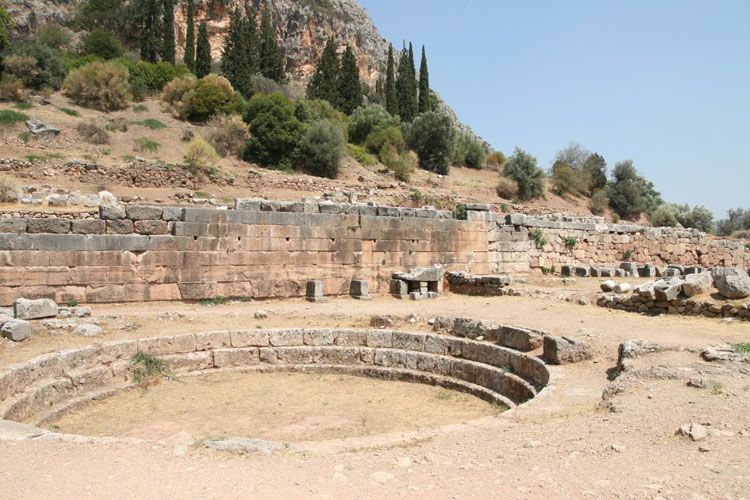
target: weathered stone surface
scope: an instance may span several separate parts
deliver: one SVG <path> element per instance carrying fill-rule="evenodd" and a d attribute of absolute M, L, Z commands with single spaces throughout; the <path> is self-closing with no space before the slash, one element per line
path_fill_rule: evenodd
<path fill-rule="evenodd" d="M 626 283 L 620 283 L 616 285 L 614 289 L 614 293 L 621 294 L 626 294 L 631 292 L 632 291 L 632 287 L 630 284 Z"/>
<path fill-rule="evenodd" d="M 168 233 L 168 225 L 166 221 L 160 220 L 137 220 L 134 224 L 134 228 L 137 233 L 147 235 L 163 235 Z"/>
<path fill-rule="evenodd" d="M 85 337 L 95 337 L 101 334 L 103 330 L 100 326 L 93 324 L 81 324 L 76 327 L 74 331 L 75 334 Z"/>
<path fill-rule="evenodd" d="M 369 299 L 368 290 L 368 282 L 365 280 L 352 280 L 350 287 L 350 295 L 354 298 L 362 300 Z"/>
<path fill-rule="evenodd" d="M 503 346 L 525 352 L 531 351 L 540 347 L 543 343 L 544 333 L 533 330 L 519 327 L 505 325 L 500 327 L 498 335 L 498 343 Z"/>
<path fill-rule="evenodd" d="M 600 289 L 604 292 L 610 292 L 614 291 L 616 284 L 617 283 L 612 280 L 606 280 L 600 284 Z"/>
<path fill-rule="evenodd" d="M 321 302 L 325 300 L 324 293 L 323 282 L 320 280 L 308 280 L 306 286 L 306 300 L 313 302 Z"/>
<path fill-rule="evenodd" d="M 166 221 L 180 221 L 184 220 L 184 208 L 178 207 L 164 207 L 162 214 L 162 219 Z"/>
<path fill-rule="evenodd" d="M 81 220 L 74 220 L 71 224 L 71 232 L 75 234 L 103 234 L 106 230 L 106 223 L 104 220 L 96 219 L 85 219 Z"/>
<path fill-rule="evenodd" d="M 463 337 L 471 339 L 475 339 L 482 337 L 487 340 L 496 340 L 498 326 L 495 324 L 488 321 L 478 320 L 470 318 L 455 318 L 453 324 L 451 333 L 459 337 Z"/>
<path fill-rule="evenodd" d="M 23 341 L 29 339 L 31 335 L 31 327 L 29 322 L 21 319 L 12 319 L 5 322 L 0 328 L 0 332 L 3 337 L 15 342 Z"/>
<path fill-rule="evenodd" d="M 27 223 L 26 219 L 16 218 L 12 218 L 10 219 L 0 219 L 0 233 L 22 233 L 26 232 L 27 227 Z"/>
<path fill-rule="evenodd" d="M 676 299 L 682 290 L 682 281 L 676 278 L 672 278 L 671 280 L 661 280 L 654 285 L 654 288 L 656 299 L 662 301 L 670 301 Z"/>
<path fill-rule="evenodd" d="M 163 208 L 159 207 L 138 205 L 129 205 L 126 210 L 128 218 L 134 220 L 158 220 L 162 218 Z"/>
<path fill-rule="evenodd" d="M 682 288 L 683 293 L 688 297 L 692 297 L 709 293 L 713 284 L 713 278 L 711 274 L 712 273 L 705 272 L 701 273 L 694 273 L 685 276 Z"/>
<path fill-rule="evenodd" d="M 430 267 L 426 268 L 409 269 L 409 272 L 403 273 L 394 273 L 393 278 L 405 281 L 416 282 L 431 282 L 442 281 L 444 272 L 443 267 Z"/>
<path fill-rule="evenodd" d="M 132 220 L 128 219 L 120 219 L 116 220 L 106 220 L 107 228 L 107 233 L 112 234 L 130 234 L 134 233 L 134 224 Z"/>
<path fill-rule="evenodd" d="M 593 357 L 588 344 L 566 337 L 556 337 L 548 335 L 544 337 L 544 357 L 549 363 L 560 365 L 580 362 L 589 359 Z"/>
<path fill-rule="evenodd" d="M 716 286 L 722 296 L 731 299 L 742 299 L 750 296 L 750 278 L 745 271 L 739 271 L 735 274 L 730 274 L 719 277 L 716 281 Z"/>
<path fill-rule="evenodd" d="M 393 318 L 386 316 L 378 315 L 380 316 L 372 316 L 369 323 L 371 327 L 382 328 L 391 328 L 395 326 L 395 322 Z"/>
<path fill-rule="evenodd" d="M 36 136 L 41 137 L 54 137 L 60 134 L 60 129 L 54 125 L 47 123 L 45 123 L 37 119 L 31 119 L 26 121 L 26 125 L 30 132 Z"/>
<path fill-rule="evenodd" d="M 408 296 L 409 292 L 408 283 L 402 280 L 398 279 L 394 279 L 390 281 L 390 293 L 394 296 L 398 298 L 404 298 Z"/>
<path fill-rule="evenodd" d="M 631 262 L 622 262 L 619 267 L 621 269 L 627 273 L 631 276 L 637 276 L 637 267 L 635 263 Z"/>
<path fill-rule="evenodd" d="M 41 233 L 64 234 L 70 232 L 71 223 L 69 220 L 63 219 L 50 218 L 48 219 L 27 219 L 27 233 Z"/>
<path fill-rule="evenodd" d="M 127 215 L 126 206 L 119 204 L 109 206 L 101 205 L 99 208 L 99 213 L 100 219 L 107 220 L 116 220 L 125 219 Z"/>
<path fill-rule="evenodd" d="M 14 303 L 14 313 L 16 318 L 24 320 L 29 320 L 56 317 L 58 313 L 58 306 L 52 299 L 43 299 L 31 300 L 23 298 L 18 298 Z"/>
<path fill-rule="evenodd" d="M 678 429 L 675 434 L 679 436 L 689 437 L 693 441 L 699 441 L 705 439 L 708 435 L 707 430 L 703 425 L 696 423 L 691 423 L 689 424 L 685 424 Z"/>
<path fill-rule="evenodd" d="M 650 281 L 639 285 L 634 288 L 634 293 L 643 298 L 647 300 L 654 300 L 656 296 L 655 288 L 657 281 Z"/>

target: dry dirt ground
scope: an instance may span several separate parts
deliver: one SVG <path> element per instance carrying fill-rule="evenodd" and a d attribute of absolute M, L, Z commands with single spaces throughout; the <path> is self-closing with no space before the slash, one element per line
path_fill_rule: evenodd
<path fill-rule="evenodd" d="M 478 419 L 468 413 L 463 422 L 423 432 L 400 431 L 398 445 L 382 446 L 374 439 L 358 447 L 310 446 L 304 451 L 282 451 L 269 456 L 229 454 L 192 447 L 185 456 L 175 456 L 170 442 L 0 442 L 0 498 L 124 498 L 149 497 L 202 498 L 393 498 L 397 497 L 442 498 L 750 498 L 750 377 L 746 368 L 702 361 L 697 353 L 659 353 L 638 359 L 639 367 L 654 375 L 636 379 L 609 399 L 612 411 L 601 408 L 603 390 L 611 383 L 607 375 L 616 364 L 619 342 L 636 339 L 699 348 L 729 342 L 749 342 L 750 324 L 704 318 L 650 317 L 546 298 L 522 297 L 475 298 L 447 295 L 433 301 L 416 303 L 383 297 L 364 303 L 343 298 L 312 305 L 300 300 L 228 304 L 214 307 L 179 303 L 94 306 L 94 316 L 106 328 L 100 342 L 192 331 L 282 326 L 365 326 L 371 314 L 390 314 L 404 319 L 414 313 L 416 323 L 402 322 L 398 328 L 427 330 L 427 320 L 438 315 L 468 316 L 537 328 L 556 334 L 583 338 L 592 343 L 595 357 L 585 363 L 551 368 L 555 383 L 537 399 L 512 411 Z M 30 343 L 0 348 L 0 367 L 66 346 L 92 343 L 68 333 L 46 333 L 37 328 Z M 711 430 L 707 439 L 697 442 L 674 434 L 681 425 L 692 422 L 704 424 Z M 686 386 L 687 378 L 697 375 L 711 380 L 707 390 Z M 269 319 L 255 320 L 255 310 L 268 310 Z M 399 400 L 388 400 L 389 411 L 399 413 Z"/>

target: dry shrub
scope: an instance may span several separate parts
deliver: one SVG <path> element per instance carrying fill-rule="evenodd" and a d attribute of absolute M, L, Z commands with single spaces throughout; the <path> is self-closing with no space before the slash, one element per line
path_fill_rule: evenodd
<path fill-rule="evenodd" d="M 504 199 L 510 200 L 515 199 L 518 194 L 519 188 L 518 183 L 514 180 L 507 177 L 501 176 L 496 187 L 496 191 L 499 196 Z"/>
<path fill-rule="evenodd" d="M 249 137 L 248 127 L 240 117 L 236 115 L 215 115 L 208 123 L 205 135 L 207 140 L 221 156 L 237 155 Z"/>
<path fill-rule="evenodd" d="M 197 81 L 195 77 L 191 75 L 186 75 L 174 79 L 166 84 L 162 92 L 161 98 L 163 106 L 177 118 L 184 120 L 190 115 L 192 101 L 195 91 Z"/>
<path fill-rule="evenodd" d="M 0 174 L 0 202 L 6 203 L 8 202 L 12 202 L 17 200 L 17 192 L 18 188 L 16 179 L 10 175 L 4 174 Z"/>
<path fill-rule="evenodd" d="M 219 156 L 213 147 L 204 139 L 199 137 L 190 141 L 185 148 L 184 158 L 186 163 L 196 170 L 211 170 L 219 159 Z"/>
<path fill-rule="evenodd" d="M 399 180 L 404 182 L 408 182 L 412 174 L 418 166 L 418 156 L 412 151 L 405 151 L 399 156 L 397 160 L 386 166 L 393 172 L 395 177 Z"/>
<path fill-rule="evenodd" d="M 601 189 L 594 192 L 589 202 L 589 207 L 592 213 L 596 215 L 603 215 L 606 211 L 609 205 L 609 200 L 605 190 Z"/>
<path fill-rule="evenodd" d="M 123 133 L 128 131 L 128 121 L 123 117 L 116 117 L 108 119 L 107 130 L 112 131 L 123 132 Z"/>
<path fill-rule="evenodd" d="M 22 82 L 17 78 L 11 75 L 3 75 L 0 79 L 0 101 L 21 102 L 28 101 L 30 94 L 25 88 Z"/>
<path fill-rule="evenodd" d="M 487 166 L 491 167 L 498 168 L 502 167 L 507 160 L 506 156 L 502 152 L 498 151 L 495 151 L 487 155 L 486 162 Z"/>
<path fill-rule="evenodd" d="M 62 88 L 63 93 L 79 105 L 106 111 L 111 111 L 127 108 L 132 97 L 128 81 L 128 70 L 121 64 L 93 62 L 71 71 L 65 79 Z"/>
<path fill-rule="evenodd" d="M 110 137 L 107 131 L 102 127 L 98 125 L 94 120 L 84 122 L 79 122 L 76 127 L 76 130 L 81 137 L 83 139 L 89 143 L 97 145 L 109 144 L 110 140 Z"/>
<path fill-rule="evenodd" d="M 22 82 L 24 86 L 29 86 L 35 79 L 38 75 L 37 63 L 37 59 L 32 56 L 24 55 L 10 55 L 5 57 L 2 62 L 6 73 L 13 76 Z"/>

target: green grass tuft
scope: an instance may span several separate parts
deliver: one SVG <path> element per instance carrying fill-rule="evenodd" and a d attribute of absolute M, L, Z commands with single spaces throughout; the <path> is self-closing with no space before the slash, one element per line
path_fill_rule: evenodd
<path fill-rule="evenodd" d="M 32 163 L 45 162 L 50 160 L 59 159 L 63 159 L 65 158 L 62 154 L 58 153 L 48 153 L 41 155 L 28 155 L 24 157 L 28 162 Z"/>
<path fill-rule="evenodd" d="M 567 237 L 563 237 L 563 241 L 564 245 L 567 249 L 572 249 L 576 247 L 577 243 L 577 239 L 574 237 L 569 236 Z"/>
<path fill-rule="evenodd" d="M 366 166 L 376 165 L 378 161 L 377 157 L 372 154 L 364 147 L 352 144 L 347 144 L 346 146 L 347 154 L 361 164 L 361 165 Z"/>
<path fill-rule="evenodd" d="M 76 110 L 69 108 L 64 107 L 59 109 L 61 110 L 61 111 L 69 116 L 78 117 L 80 116 L 80 113 Z"/>
<path fill-rule="evenodd" d="M 32 103 L 28 102 L 19 102 L 15 104 L 15 108 L 21 110 L 27 110 L 32 108 L 33 107 Z"/>
<path fill-rule="evenodd" d="M 131 359 L 132 375 L 133 380 L 136 384 L 143 385 L 147 385 L 156 381 L 161 378 L 166 378 L 170 380 L 175 380 L 176 378 L 167 361 L 145 352 L 139 350 Z"/>
<path fill-rule="evenodd" d="M 147 138 L 143 137 L 142 138 L 136 139 L 135 143 L 138 151 L 143 152 L 157 152 L 160 148 L 160 144 Z"/>
<path fill-rule="evenodd" d="M 139 121 L 134 121 L 130 123 L 148 128 L 152 130 L 157 130 L 166 128 L 167 126 L 159 120 L 150 118 Z"/>
<path fill-rule="evenodd" d="M 18 138 L 25 144 L 29 143 L 32 137 L 32 136 L 31 132 L 27 131 L 25 131 L 18 134 Z"/>
<path fill-rule="evenodd" d="M 208 299 L 204 299 L 199 302 L 201 306 L 218 306 L 226 304 L 229 300 L 225 297 L 216 297 Z"/>
<path fill-rule="evenodd" d="M 133 112 L 139 113 L 148 111 L 148 107 L 143 104 L 137 104 L 132 107 Z"/>
<path fill-rule="evenodd" d="M 731 346 L 737 353 L 750 354 L 750 343 L 734 343 L 736 344 L 731 344 Z"/>
<path fill-rule="evenodd" d="M 28 115 L 16 111 L 5 109 L 7 110 L 0 110 L 0 125 L 6 126 L 10 126 L 16 124 L 16 123 L 25 121 L 29 119 Z"/>
<path fill-rule="evenodd" d="M 545 246 L 548 242 L 547 238 L 541 230 L 537 228 L 532 228 L 534 229 L 530 229 L 528 234 L 530 239 L 534 242 L 537 248 L 541 248 Z"/>

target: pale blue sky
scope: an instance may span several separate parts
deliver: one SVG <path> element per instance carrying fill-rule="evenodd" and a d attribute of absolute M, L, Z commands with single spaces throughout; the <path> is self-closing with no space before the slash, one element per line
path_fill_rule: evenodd
<path fill-rule="evenodd" d="M 667 201 L 707 205 L 720 219 L 732 206 L 750 208 L 750 0 L 624 0 L 515 1 L 499 0 L 360 0 L 386 38 L 399 47 L 403 39 L 414 41 L 416 51 L 423 42 L 427 46 L 432 86 L 453 106 L 462 119 L 497 148 L 509 155 L 516 145 L 534 154 L 542 167 L 548 168 L 555 153 L 573 140 L 603 155 L 611 168 L 618 160 L 633 159 L 637 168 L 654 183 Z"/>

